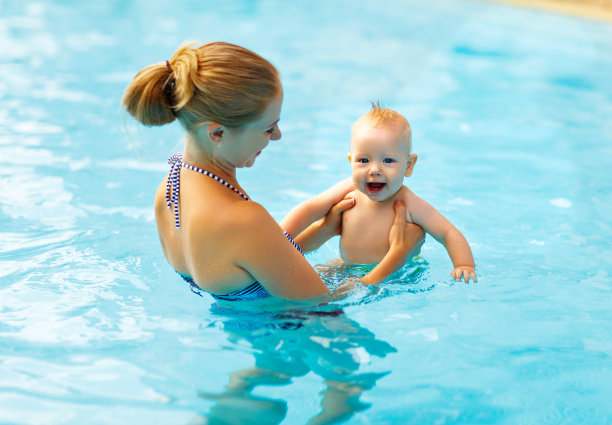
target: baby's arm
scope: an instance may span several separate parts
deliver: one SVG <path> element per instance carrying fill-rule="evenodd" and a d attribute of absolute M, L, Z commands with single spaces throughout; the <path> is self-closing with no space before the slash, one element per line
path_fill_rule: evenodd
<path fill-rule="evenodd" d="M 354 185 L 351 178 L 347 178 L 319 194 L 303 202 L 291 210 L 281 222 L 281 227 L 294 238 L 314 222 L 324 217 L 334 205 L 341 201 L 346 195 L 354 189 Z"/>
<path fill-rule="evenodd" d="M 414 223 L 420 225 L 426 232 L 431 234 L 434 238 L 444 245 L 454 265 L 454 269 L 450 275 L 457 280 L 463 279 L 468 283 L 470 276 L 475 282 L 477 279 L 475 272 L 475 265 L 472 253 L 469 244 L 461 232 L 431 205 L 408 190 L 405 201 L 409 208 L 410 215 Z"/>

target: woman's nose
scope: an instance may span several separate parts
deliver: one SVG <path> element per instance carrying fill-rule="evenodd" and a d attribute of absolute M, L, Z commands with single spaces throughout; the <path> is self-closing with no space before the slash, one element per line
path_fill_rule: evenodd
<path fill-rule="evenodd" d="M 277 125 L 270 139 L 273 140 L 277 140 L 281 139 L 282 135 L 280 128 Z"/>

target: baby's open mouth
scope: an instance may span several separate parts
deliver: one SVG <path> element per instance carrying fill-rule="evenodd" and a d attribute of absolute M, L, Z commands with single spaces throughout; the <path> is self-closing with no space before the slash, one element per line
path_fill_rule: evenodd
<path fill-rule="evenodd" d="M 376 193 L 381 191 L 385 185 L 387 183 L 379 182 L 369 182 L 371 183 L 367 183 L 367 188 L 370 193 Z"/>

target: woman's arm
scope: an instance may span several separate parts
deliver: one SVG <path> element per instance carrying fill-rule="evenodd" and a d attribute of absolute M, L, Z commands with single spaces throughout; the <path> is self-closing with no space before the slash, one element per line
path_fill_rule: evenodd
<path fill-rule="evenodd" d="M 311 225 L 294 238 L 295 242 L 299 244 L 304 252 L 309 252 L 317 249 L 332 237 L 341 234 L 342 216 L 343 212 L 353 207 L 356 204 L 354 198 L 348 198 L 342 200 L 334 205 L 327 213 L 324 218 L 317 221 Z"/>
<path fill-rule="evenodd" d="M 241 203 L 241 210 L 238 221 L 233 228 L 231 237 L 237 238 L 233 253 L 237 265 L 247 271 L 272 295 L 280 298 L 297 300 L 313 298 L 330 292 L 319 275 L 306 259 L 287 240 L 279 226 L 264 208 L 254 202 Z M 362 279 L 366 283 L 372 284 L 381 281 L 403 265 L 408 254 L 423 237 L 422 230 L 418 226 L 405 222 L 405 208 L 403 204 L 396 206 L 396 218 L 390 233 L 391 249 L 381 263 Z M 330 221 L 322 224 L 322 228 L 330 229 L 337 225 L 343 206 L 336 206 L 334 213 L 325 217 Z"/>
<path fill-rule="evenodd" d="M 390 248 L 387 254 L 379 264 L 361 279 L 366 284 L 377 284 L 404 265 L 407 259 L 418 254 L 423 243 L 425 235 L 423 230 L 420 226 L 406 221 L 406 209 L 403 202 L 399 201 L 394 203 L 395 217 L 389 236 Z M 342 213 L 355 204 L 349 200 L 343 200 L 332 208 L 325 218 L 315 223 L 299 235 L 297 241 L 304 247 L 313 248 L 308 243 L 316 242 L 315 249 L 331 237 L 340 234 Z"/>
<path fill-rule="evenodd" d="M 281 222 L 281 227 L 294 238 L 314 222 L 324 217 L 334 205 L 341 201 L 354 187 L 352 179 L 348 178 L 315 196 L 303 202 L 291 210 Z"/>
<path fill-rule="evenodd" d="M 422 228 L 414 223 L 406 222 L 406 210 L 404 202 L 398 201 L 394 203 L 395 219 L 389 234 L 390 248 L 387 254 L 380 263 L 360 280 L 368 284 L 375 284 L 381 281 L 404 265 L 407 259 L 417 255 L 424 242 L 425 234 Z M 334 206 L 325 217 L 312 225 L 298 236 L 296 240 L 306 252 L 311 249 L 316 249 L 331 237 L 341 233 L 342 213 L 354 205 L 354 200 L 343 200 Z"/>
<path fill-rule="evenodd" d="M 406 222 L 406 211 L 405 204 L 397 199 L 394 203 L 395 219 L 389 234 L 390 249 L 382 260 L 366 275 L 361 280 L 367 284 L 377 284 L 404 265 L 410 255 L 416 247 L 422 245 L 424 238 L 424 233 L 421 227 L 412 223 Z"/>
<path fill-rule="evenodd" d="M 246 271 L 272 295 L 279 298 L 297 300 L 313 298 L 330 291 L 315 270 L 299 251 L 294 248 L 288 241 L 279 225 L 262 206 L 254 202 L 243 203 L 239 205 L 240 211 L 232 212 L 232 216 L 237 218 L 229 236 L 233 237 L 235 242 L 231 249 L 235 264 Z"/>

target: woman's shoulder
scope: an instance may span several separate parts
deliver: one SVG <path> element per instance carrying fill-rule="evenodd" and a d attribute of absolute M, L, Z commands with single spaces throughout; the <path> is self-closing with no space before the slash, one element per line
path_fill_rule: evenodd
<path fill-rule="evenodd" d="M 173 220 L 170 219 L 171 213 L 168 207 L 166 199 L 166 194 L 167 176 L 160 184 L 157 189 L 154 201 L 154 211 L 158 226 L 164 226 L 164 223 L 168 223 Z"/>
<path fill-rule="evenodd" d="M 156 210 L 162 206 L 162 205 L 166 206 L 165 199 L 165 189 L 167 185 L 167 177 L 165 177 L 161 182 L 158 187 L 156 191 L 155 198 L 155 208 Z"/>
<path fill-rule="evenodd" d="M 181 225 L 184 233 L 184 241 L 188 247 L 189 257 L 207 260 L 209 266 L 211 261 L 217 264 L 237 264 L 246 251 L 262 249 L 262 245 L 275 230 L 274 226 L 278 226 L 273 219 L 262 206 L 253 202 L 241 200 L 221 205 L 217 205 L 215 209 L 209 208 L 192 210 L 187 214 L 183 215 L 184 219 Z"/>
<path fill-rule="evenodd" d="M 253 229 L 267 228 L 271 225 L 279 226 L 263 206 L 253 201 L 249 201 L 239 200 L 239 201 L 227 203 L 218 209 L 213 210 L 207 209 L 200 209 L 191 212 L 188 226 L 192 235 L 207 234 L 217 234 L 221 233 L 226 235 L 251 233 Z"/>

